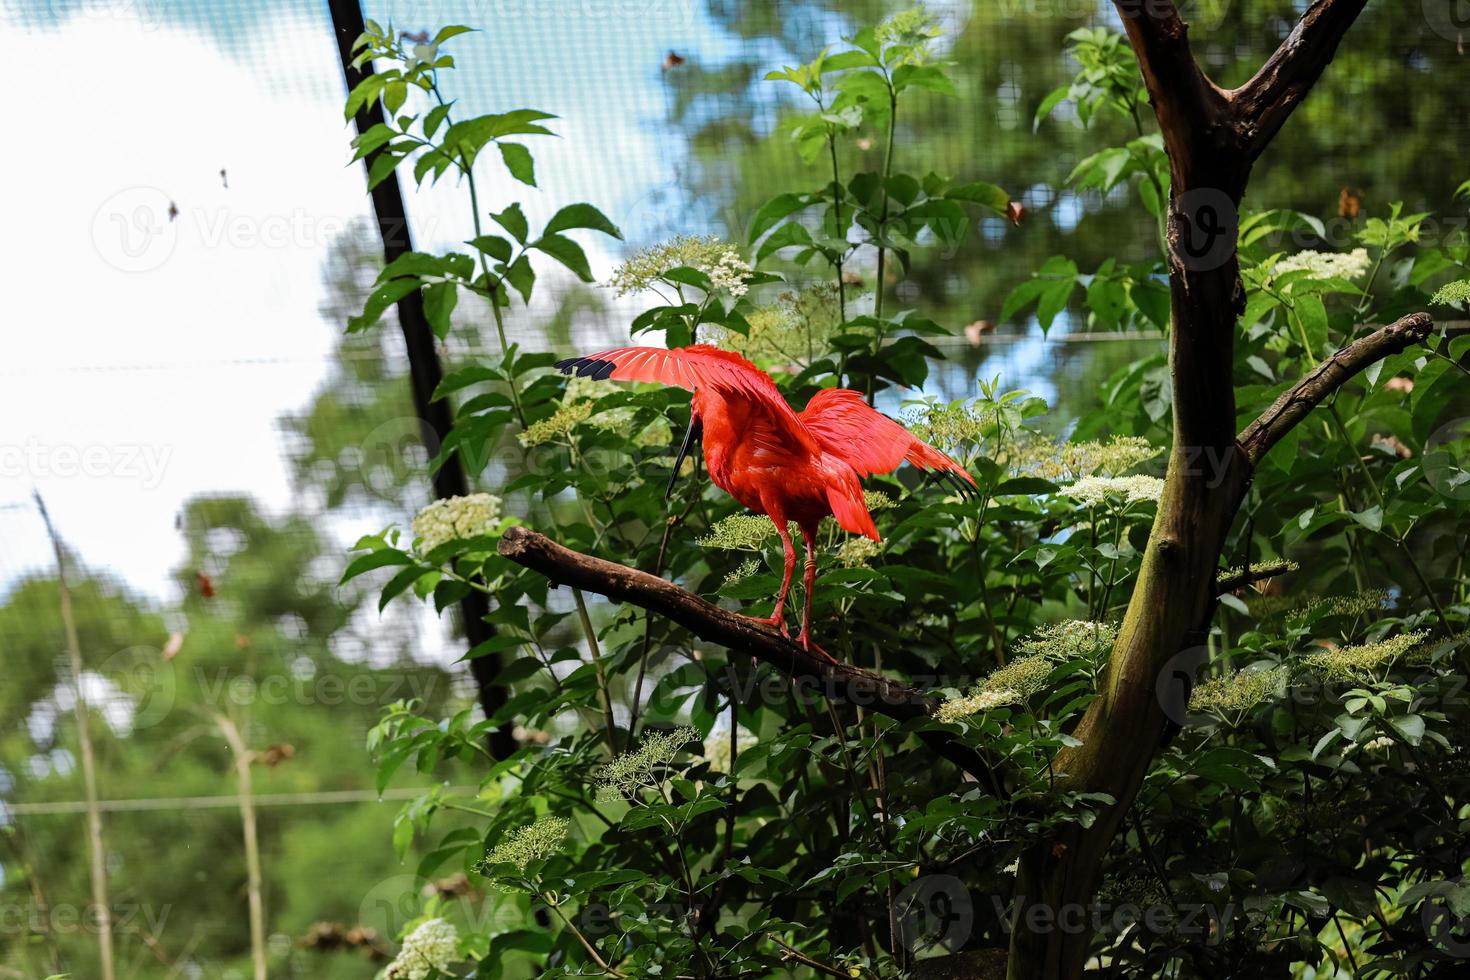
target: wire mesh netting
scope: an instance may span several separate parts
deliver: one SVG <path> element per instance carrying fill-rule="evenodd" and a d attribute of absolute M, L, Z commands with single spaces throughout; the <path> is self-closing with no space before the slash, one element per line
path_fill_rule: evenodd
<path fill-rule="evenodd" d="M 398 862 L 390 846 L 398 799 L 427 777 L 400 778 L 383 802 L 363 743 L 385 704 L 418 697 L 437 718 L 475 701 L 452 629 L 416 605 L 377 606 L 361 587 L 337 588 L 348 546 L 360 535 L 407 522 L 431 494 L 397 325 L 349 337 L 342 330 L 370 293 L 382 255 L 361 169 L 351 159 L 343 79 L 327 5 L 309 0 L 8 0 L 0 8 L 0 36 L 33 102 L 23 142 L 47 152 L 6 155 L 10 208 L 0 262 L 8 274 L 0 349 L 0 969 L 0 975 L 94 974 L 80 724 L 91 730 L 121 977 L 237 977 L 249 968 L 242 813 L 258 815 L 271 952 L 282 976 L 367 977 L 427 890 L 482 918 L 500 907 L 453 875 Z M 487 208 L 520 199 L 534 226 L 571 201 L 594 202 L 624 230 L 625 242 L 588 248 L 599 280 L 631 251 L 683 233 L 743 240 L 756 205 L 777 190 L 817 186 L 824 178 L 796 156 L 781 122 L 799 103 L 761 76 L 805 57 L 891 9 L 881 3 L 711 0 L 505 0 L 501 3 L 369 0 L 366 15 L 412 33 L 455 22 L 481 28 L 453 42 L 458 66 L 447 94 L 469 114 L 532 106 L 555 114 L 556 138 L 537 147 L 537 189 L 486 176 Z M 1094 138 L 1066 118 L 1039 123 L 1048 139 L 1032 138 L 1035 107 L 1075 70 L 1060 53 L 1068 30 L 1115 23 L 1106 3 L 931 3 L 947 27 L 961 97 L 927 99 L 901 123 L 899 149 L 910 168 L 1005 184 L 1030 212 L 1019 229 L 988 219 L 954 253 L 919 256 L 897 294 L 955 330 L 928 393 L 961 399 L 987 377 L 1046 396 L 1060 431 L 1114 369 L 1162 350 L 1160 336 L 1102 333 L 1065 311 L 1047 334 L 1034 319 L 1001 322 L 1003 297 L 1048 255 L 1066 249 L 1137 260 L 1153 246 L 1150 220 L 1062 186 Z M 1299 127 L 1263 162 L 1256 203 L 1332 216 L 1344 187 L 1380 210 L 1393 200 L 1455 213 L 1442 173 L 1444 119 L 1464 112 L 1456 74 L 1458 42 L 1432 23 L 1380 10 L 1391 28 L 1367 23 Z M 588 350 L 626 339 L 634 306 L 565 275 L 510 324 L 512 339 L 534 349 Z M 1205 60 L 1232 84 L 1282 36 L 1294 4 L 1195 3 Z M 449 180 L 417 187 L 404 175 L 415 246 L 431 252 L 473 235 L 464 188 Z M 497 348 L 487 316 L 465 306 L 440 354 L 451 368 Z M 1425 83 L 1413 100 L 1396 80 L 1404 65 Z"/>

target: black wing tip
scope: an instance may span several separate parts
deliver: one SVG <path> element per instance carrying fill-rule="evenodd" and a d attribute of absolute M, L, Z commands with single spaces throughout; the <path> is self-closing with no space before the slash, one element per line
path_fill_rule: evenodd
<path fill-rule="evenodd" d="M 930 476 L 934 483 L 957 493 L 963 500 L 979 500 L 981 495 L 977 488 L 954 471 L 939 469 L 931 471 Z"/>
<path fill-rule="evenodd" d="M 609 377 L 617 366 L 614 361 L 587 357 L 573 357 L 556 362 L 554 366 L 565 374 L 591 378 L 595 380 L 603 380 Z"/>

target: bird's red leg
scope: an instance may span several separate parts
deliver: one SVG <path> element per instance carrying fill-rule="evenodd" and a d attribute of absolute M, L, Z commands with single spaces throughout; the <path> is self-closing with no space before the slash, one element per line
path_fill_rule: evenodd
<path fill-rule="evenodd" d="M 784 555 L 784 571 L 783 578 L 772 616 L 768 618 L 758 618 L 757 621 L 773 626 L 778 627 L 783 636 L 790 636 L 784 618 L 784 607 L 794 573 L 796 558 L 794 545 L 791 538 L 783 515 L 779 518 L 773 514 L 771 518 L 781 539 Z"/>
<path fill-rule="evenodd" d="M 805 549 L 803 617 L 801 631 L 797 640 L 805 651 L 814 652 L 833 663 L 841 662 L 810 640 L 810 630 L 811 610 L 816 572 L 815 540 L 815 528 L 801 527 Z"/>

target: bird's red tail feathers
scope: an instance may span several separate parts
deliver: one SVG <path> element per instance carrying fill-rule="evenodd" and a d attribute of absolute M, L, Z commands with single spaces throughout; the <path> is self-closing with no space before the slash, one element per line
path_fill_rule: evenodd
<path fill-rule="evenodd" d="M 827 498 L 835 520 L 845 531 L 863 535 L 876 541 L 881 539 L 866 504 L 861 486 L 854 474 L 848 473 L 849 479 L 828 483 Z"/>

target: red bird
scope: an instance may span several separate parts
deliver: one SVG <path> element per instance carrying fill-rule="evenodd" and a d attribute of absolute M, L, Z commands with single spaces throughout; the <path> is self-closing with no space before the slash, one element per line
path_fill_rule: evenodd
<path fill-rule="evenodd" d="M 796 561 L 787 521 L 796 521 L 806 546 L 804 610 L 799 644 L 836 661 L 810 641 L 810 613 L 816 566 L 814 538 L 820 520 L 830 514 L 844 530 L 881 540 L 867 509 L 859 477 L 893 471 L 905 461 L 949 479 L 966 491 L 976 482 L 959 463 L 913 436 L 899 424 L 868 406 L 859 392 L 845 389 L 821 389 L 799 414 L 787 404 L 770 376 L 741 356 L 705 344 L 676 349 L 628 347 L 560 361 L 555 365 L 565 373 L 591 378 L 663 383 L 693 391 L 691 424 L 678 455 L 666 494 L 670 493 L 683 460 L 695 440 L 702 440 L 706 464 L 712 481 L 751 510 L 770 516 L 781 539 L 785 561 L 784 575 L 772 617 L 756 620 L 788 634 L 783 615 Z"/>

